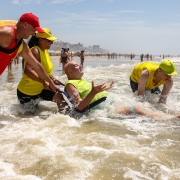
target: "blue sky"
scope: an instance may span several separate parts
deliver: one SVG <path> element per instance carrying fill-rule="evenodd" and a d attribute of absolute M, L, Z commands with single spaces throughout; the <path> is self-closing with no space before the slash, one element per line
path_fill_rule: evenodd
<path fill-rule="evenodd" d="M 94 45 L 100 45 L 100 47 L 109 50 L 110 52 L 123 53 L 134 53 L 138 54 L 140 53 L 180 55 L 180 0 L 6 0 L 0 1 L 0 20 L 11 19 L 18 20 L 21 15 L 26 12 L 31 12 L 38 16 L 42 27 L 48 27 L 56 37 L 65 42 L 76 43 L 81 43 L 85 46 Z"/>

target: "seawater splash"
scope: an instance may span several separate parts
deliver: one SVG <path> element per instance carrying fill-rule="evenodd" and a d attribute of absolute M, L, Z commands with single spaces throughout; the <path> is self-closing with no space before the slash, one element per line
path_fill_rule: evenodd
<path fill-rule="evenodd" d="M 178 180 L 180 176 L 180 142 L 179 138 L 180 134 L 180 120 L 168 117 L 163 119 L 151 118 L 143 116 L 121 115 L 114 114 L 114 108 L 121 106 L 137 106 L 148 110 L 159 111 L 172 115 L 179 113 L 179 101 L 180 97 L 179 90 L 180 86 L 179 81 L 179 76 L 174 76 L 174 84 L 170 94 L 166 105 L 157 104 L 158 96 L 147 93 L 146 97 L 146 101 L 140 101 L 131 91 L 129 84 L 129 77 L 131 70 L 139 61 L 133 61 L 133 63 L 127 63 L 116 65 L 110 65 L 105 67 L 100 65 L 95 68 L 88 66 L 84 68 L 85 73 L 84 78 L 90 81 L 94 80 L 95 84 L 114 81 L 114 87 L 108 91 L 108 97 L 105 103 L 101 104 L 99 109 L 92 111 L 89 115 L 77 120 L 68 116 L 58 113 L 56 104 L 52 102 L 40 102 L 35 113 L 26 115 L 22 107 L 18 102 L 16 94 L 17 83 L 6 83 L 0 86 L 0 121 L 1 125 L 0 134 L 0 179 L 21 179 L 36 180 L 42 179 L 72 180 L 116 179 L 114 180 L 125 179 L 165 179 Z M 55 76 L 63 82 L 66 82 L 66 75 L 62 76 Z M 180 61 L 175 59 L 177 70 L 180 71 Z"/>

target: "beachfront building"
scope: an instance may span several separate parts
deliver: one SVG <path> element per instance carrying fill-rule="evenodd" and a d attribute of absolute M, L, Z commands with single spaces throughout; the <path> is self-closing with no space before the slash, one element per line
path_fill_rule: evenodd
<path fill-rule="evenodd" d="M 70 52 L 81 52 L 79 51 L 83 50 L 87 53 L 86 54 L 102 53 L 106 53 L 109 51 L 101 48 L 100 49 L 100 45 L 96 45 L 85 47 L 84 48 L 83 44 L 79 43 L 75 44 L 71 44 L 67 42 L 60 41 L 56 41 L 51 45 L 51 49 L 49 50 L 57 51 L 63 48 L 69 48 L 70 50 Z"/>
<path fill-rule="evenodd" d="M 93 45 L 93 51 L 95 52 L 99 52 L 100 48 L 100 45 Z"/>
<path fill-rule="evenodd" d="M 70 49 L 72 49 L 72 51 L 79 52 L 84 49 L 83 44 L 79 43 L 77 44 L 71 44 Z"/>

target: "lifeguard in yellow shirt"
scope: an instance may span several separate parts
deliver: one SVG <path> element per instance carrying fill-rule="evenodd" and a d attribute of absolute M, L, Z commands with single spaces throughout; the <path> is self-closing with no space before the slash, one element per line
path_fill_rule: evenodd
<path fill-rule="evenodd" d="M 29 106 L 29 103 L 36 105 L 40 100 L 51 101 L 56 102 L 58 107 L 59 112 L 63 111 L 66 104 L 64 101 L 62 94 L 53 91 L 46 80 L 41 78 L 34 70 L 30 64 L 24 58 L 24 73 L 18 85 L 17 90 L 17 96 L 21 104 L 25 104 Z M 54 67 L 52 62 L 48 51 L 53 43 L 53 42 L 58 39 L 52 35 L 51 31 L 47 28 L 42 28 L 44 32 L 42 33 L 37 33 L 36 36 L 32 36 L 29 41 L 28 44 L 34 57 L 36 58 L 38 62 L 42 64 L 42 65 L 49 77 L 54 83 L 54 84 L 58 85 L 62 84 L 60 81 L 53 76 L 53 69 Z"/>
<path fill-rule="evenodd" d="M 140 96 L 144 95 L 145 90 L 151 90 L 151 93 L 156 94 L 161 94 L 158 102 L 162 103 L 166 103 L 167 97 L 173 85 L 173 80 L 171 76 L 177 74 L 176 69 L 175 71 L 175 66 L 173 62 L 169 60 L 164 60 L 159 64 L 158 64 L 154 62 L 145 62 L 141 63 L 134 67 L 130 76 L 130 85 L 133 92 L 136 92 L 137 90 L 137 95 Z M 160 85 L 163 85 L 162 93 L 161 90 L 159 88 Z"/>

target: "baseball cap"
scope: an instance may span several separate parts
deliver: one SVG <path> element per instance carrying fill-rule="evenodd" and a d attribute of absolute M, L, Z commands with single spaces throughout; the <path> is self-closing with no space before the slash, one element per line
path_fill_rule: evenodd
<path fill-rule="evenodd" d="M 43 28 L 41 29 L 45 32 L 41 33 L 37 33 L 36 36 L 38 38 L 43 38 L 47 39 L 51 41 L 57 40 L 59 38 L 54 37 L 51 32 L 48 28 Z"/>
<path fill-rule="evenodd" d="M 159 67 L 163 70 L 166 75 L 171 75 L 169 76 L 174 75 L 178 74 L 175 69 L 175 66 L 173 62 L 169 60 L 163 60 L 160 64 L 160 66 Z"/>
<path fill-rule="evenodd" d="M 26 22 L 34 27 L 36 31 L 40 32 L 44 32 L 40 26 L 39 22 L 39 18 L 35 15 L 31 13 L 25 13 L 22 15 L 21 16 L 19 20 L 21 22 Z"/>

